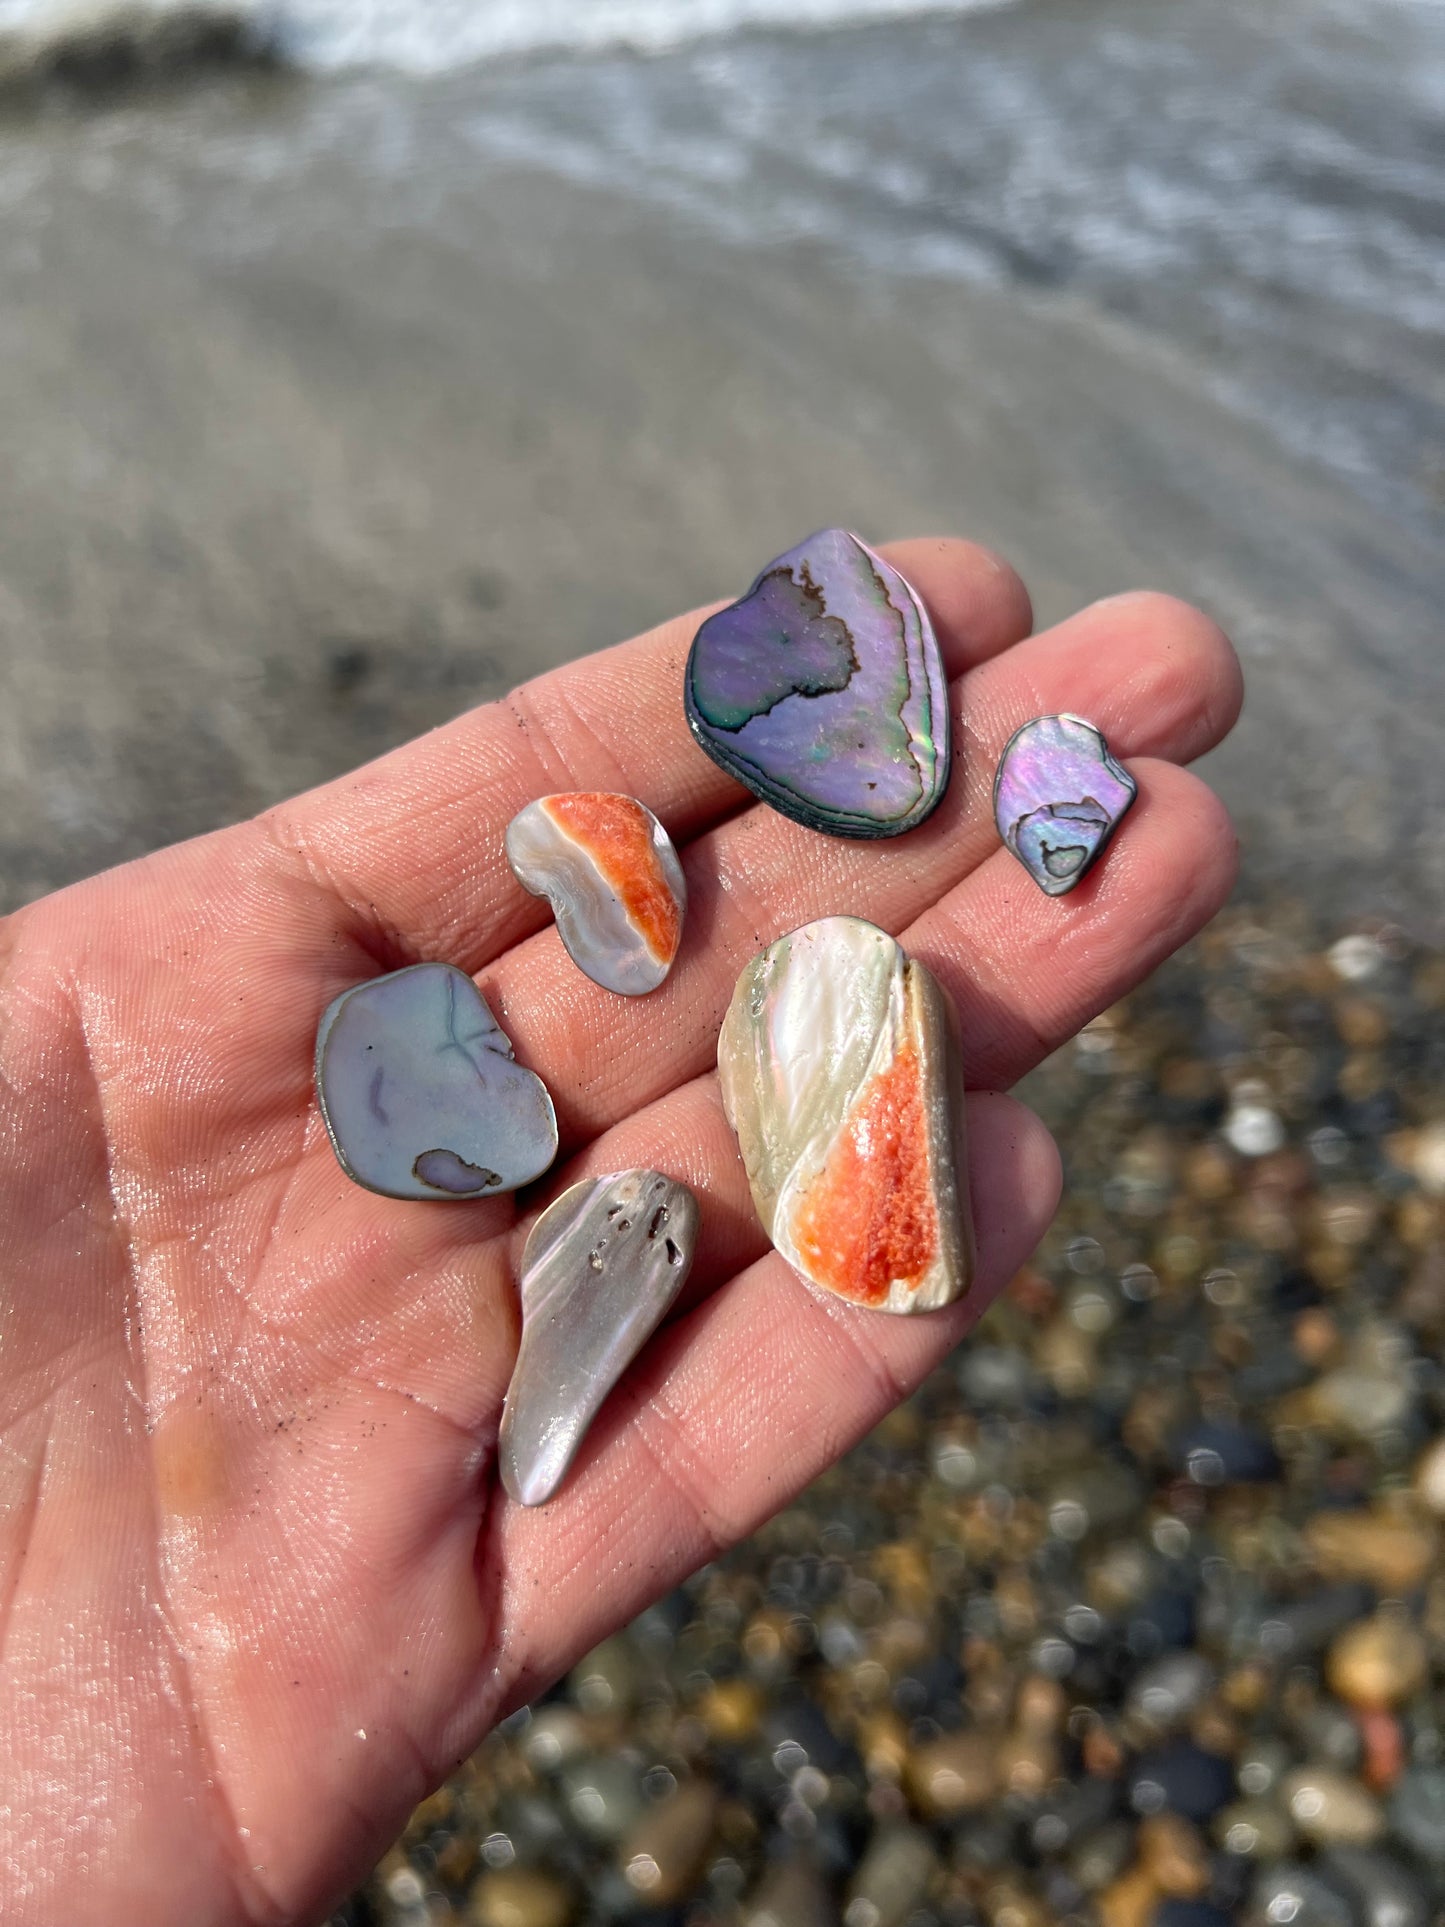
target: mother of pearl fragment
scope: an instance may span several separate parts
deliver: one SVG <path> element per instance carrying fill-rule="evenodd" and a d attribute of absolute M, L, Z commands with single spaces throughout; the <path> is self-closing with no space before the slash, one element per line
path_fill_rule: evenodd
<path fill-rule="evenodd" d="M 563 944 L 580 970 L 602 986 L 624 995 L 642 995 L 656 988 L 666 978 L 679 947 L 686 904 L 686 881 L 673 843 L 656 817 L 634 798 L 614 793 L 583 792 L 548 795 L 527 805 L 509 824 L 505 839 L 508 861 L 523 888 L 550 901 Z"/>
<path fill-rule="evenodd" d="M 806 926 L 762 950 L 743 971 L 722 1025 L 717 1060 L 724 1107 L 736 1132 L 759 1216 L 779 1252 L 809 1281 L 854 1302 L 894 1313 L 935 1309 L 963 1295 L 972 1279 L 973 1242 L 967 1190 L 962 1077 L 953 1016 L 941 987 L 887 933 L 855 917 L 830 917 Z"/>
<path fill-rule="evenodd" d="M 334 999 L 321 1017 L 316 1044 L 315 1079 L 320 1108 L 336 1155 L 346 1173 L 361 1185 L 391 1197 L 446 1201 L 495 1195 L 519 1187 L 549 1168 L 559 1144 L 553 1104 L 541 1079 L 513 1060 L 511 1045 L 470 976 L 448 964 L 429 961 L 358 985 Z"/>
<path fill-rule="evenodd" d="M 505 1399 L 499 1444 L 500 1473 L 508 1495 L 525 1506 L 543 1504 L 558 1488 L 588 1428 L 607 1395 L 665 1314 L 687 1277 L 695 1251 L 699 1219 L 697 1203 L 687 1187 L 653 1170 L 634 1169 L 572 1185 L 539 1217 L 526 1242 L 521 1263 L 522 1336 L 517 1360 Z"/>

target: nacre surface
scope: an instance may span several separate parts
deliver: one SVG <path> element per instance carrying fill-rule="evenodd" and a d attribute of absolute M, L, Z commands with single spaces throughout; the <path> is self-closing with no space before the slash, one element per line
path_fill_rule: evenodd
<path fill-rule="evenodd" d="M 504 1193 L 540 1175 L 553 1162 L 559 1141 L 553 1105 L 541 1078 L 513 1061 L 512 1047 L 471 978 L 450 964 L 432 962 L 412 966 L 345 991 L 327 1007 L 318 1029 L 315 1075 L 319 1104 L 337 1157 L 349 1176 L 370 1189 L 398 1198 L 454 1201 Z"/>
<path fill-rule="evenodd" d="M 1102 732 L 1093 724 L 1068 713 L 1037 718 L 1021 727 L 1009 741 L 1000 760 L 994 786 L 995 817 L 1000 836 L 1045 893 L 1055 897 L 1072 889 L 1092 866 L 1137 794 L 1137 785 L 1127 770 L 1109 753 Z"/>
<path fill-rule="evenodd" d="M 744 597 L 701 624 L 690 651 L 685 678 L 686 714 L 695 739 L 711 758 L 777 811 L 818 831 L 858 839 L 898 835 L 923 822 L 943 796 L 951 769 L 948 684 L 928 611 L 902 575 L 858 538 L 839 528 L 816 534 L 767 565 Z"/>
<path fill-rule="evenodd" d="M 762 950 L 744 969 L 723 1022 L 717 1060 L 724 1107 L 739 1141 L 756 1209 L 777 1250 L 810 1282 L 853 1302 L 889 1312 L 924 1311 L 944 1305 L 964 1294 L 973 1276 L 973 1239 L 968 1195 L 961 1066 L 952 1011 L 934 977 L 881 929 L 852 917 L 830 917 L 805 926 Z"/>
<path fill-rule="evenodd" d="M 645 806 L 630 796 L 601 792 L 552 794 L 529 803 L 508 825 L 505 841 L 509 864 L 523 888 L 550 901 L 563 945 L 582 971 L 601 986 L 625 995 L 642 995 L 656 988 L 667 976 L 679 947 L 686 906 L 686 886 L 678 855 L 665 829 Z"/>
<path fill-rule="evenodd" d="M 573 1185 L 542 1213 L 527 1239 L 521 1263 L 522 1334 L 517 1360 L 505 1399 L 499 1442 L 500 1473 L 507 1493 L 521 1505 L 541 1505 L 557 1490 L 598 1409 L 681 1290 L 695 1252 L 700 1213 L 689 1188 L 653 1170 L 632 1169 Z"/>

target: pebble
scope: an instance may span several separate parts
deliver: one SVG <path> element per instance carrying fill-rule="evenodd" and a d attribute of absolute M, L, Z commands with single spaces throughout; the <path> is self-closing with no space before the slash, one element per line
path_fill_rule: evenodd
<path fill-rule="evenodd" d="M 1436 1517 L 1445 1517 L 1445 1437 L 1435 1439 L 1421 1456 L 1415 1470 L 1415 1490 L 1422 1504 Z"/>
<path fill-rule="evenodd" d="M 1125 1702 L 1125 1713 L 1158 1736 L 1169 1733 L 1188 1720 L 1215 1683 L 1214 1669 L 1203 1655 L 1189 1650 L 1166 1653 L 1143 1668 L 1132 1681 Z"/>
<path fill-rule="evenodd" d="M 843 1927 L 901 1927 L 926 1897 L 939 1863 L 929 1836 L 913 1827 L 897 1826 L 879 1829 L 848 1886 Z"/>
<path fill-rule="evenodd" d="M 930 1818 L 947 1818 L 985 1806 L 995 1795 L 1002 1777 L 996 1742 L 980 1733 L 965 1732 L 943 1736 L 909 1755 L 905 1769 L 905 1781 L 910 1795 L 922 1814 Z"/>
<path fill-rule="evenodd" d="M 1433 1915 L 1432 1904 L 1418 1876 L 1396 1856 L 1376 1849 L 1338 1846 L 1321 1856 L 1318 1870 L 1322 1876 L 1335 1880 L 1341 1887 L 1353 1893 L 1363 1927 L 1430 1927 Z"/>
<path fill-rule="evenodd" d="M 594 1840 L 610 1844 L 619 1841 L 636 1822 L 643 1802 L 634 1771 L 617 1758 L 603 1757 L 572 1762 L 561 1773 L 561 1791 L 569 1812 L 581 1831 Z"/>
<path fill-rule="evenodd" d="M 474 1927 L 565 1927 L 575 1916 L 575 1900 L 564 1883 L 539 1869 L 510 1867 L 482 1872 L 473 1886 L 468 1907 L 468 1918 Z"/>
<path fill-rule="evenodd" d="M 1297 1840 L 1296 1830 L 1287 1813 L 1272 1801 L 1260 1798 L 1232 1802 L 1215 1816 L 1212 1829 L 1215 1838 L 1228 1854 L 1257 1862 L 1281 1858 L 1293 1851 Z"/>
<path fill-rule="evenodd" d="M 700 1873 L 713 1837 L 720 1799 L 716 1788 L 705 1780 L 686 1781 L 640 1817 L 620 1847 L 617 1864 L 631 1891 L 648 1907 L 663 1907 L 687 1897 Z"/>
<path fill-rule="evenodd" d="M 1281 1796 L 1301 1834 L 1320 1844 L 1369 1845 L 1379 1838 L 1386 1820 L 1378 1801 L 1357 1781 L 1343 1773 L 1322 1767 L 1304 1766 L 1286 1775 L 1281 1786 Z"/>
<path fill-rule="evenodd" d="M 1304 1535 L 1321 1573 L 1328 1578 L 1355 1578 L 1368 1581 L 1390 1596 L 1412 1592 L 1429 1573 L 1437 1555 L 1438 1533 L 1426 1522 L 1400 1513 L 1397 1509 L 1378 1507 L 1353 1512 L 1335 1509 L 1316 1514 L 1305 1524 Z M 1445 1453 L 1440 1468 L 1442 1507 L 1445 1507 Z"/>
<path fill-rule="evenodd" d="M 1333 1642 L 1327 1659 L 1326 1676 L 1331 1689 L 1349 1704 L 1362 1709 L 1389 1709 L 1400 1705 L 1419 1691 L 1428 1674 L 1428 1652 L 1422 1635 L 1397 1612 L 1381 1612 L 1343 1631 Z"/>
<path fill-rule="evenodd" d="M 1243 1927 L 1363 1927 L 1352 1899 L 1307 1867 L 1289 1863 L 1262 1868 L 1251 1887 Z"/>
<path fill-rule="evenodd" d="M 1430 1865 L 1445 1865 L 1445 1766 L 1412 1766 L 1402 1776 L 1390 1799 L 1389 1811 L 1394 1830 L 1405 1843 Z"/>
<path fill-rule="evenodd" d="M 1136 1811 L 1146 1816 L 1166 1809 L 1197 1822 L 1206 1823 L 1230 1800 L 1234 1790 L 1234 1774 L 1229 1762 L 1186 1739 L 1177 1739 L 1140 1756 L 1131 1779 L 1130 1800 Z"/>
<path fill-rule="evenodd" d="M 768 1870 L 742 1909 L 742 1927 L 840 1927 L 840 1915 L 829 1888 L 810 1860 L 797 1855 Z"/>

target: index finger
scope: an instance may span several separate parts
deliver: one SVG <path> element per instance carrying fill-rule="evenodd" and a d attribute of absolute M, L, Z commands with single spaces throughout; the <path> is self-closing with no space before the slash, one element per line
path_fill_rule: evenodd
<path fill-rule="evenodd" d="M 262 821 L 275 841 L 333 893 L 360 935 L 382 936 L 396 963 L 439 955 L 472 971 L 548 920 L 548 908 L 519 890 L 507 869 L 501 835 L 513 815 L 536 796 L 567 790 L 609 789 L 641 798 L 679 843 L 709 827 L 745 801 L 745 792 L 695 746 L 685 720 L 682 691 L 685 656 L 705 608 L 670 621 L 632 641 L 565 665 L 347 776 L 268 812 Z M 890 543 L 883 551 L 922 596 L 933 619 L 949 676 L 1006 649 L 1029 632 L 1032 617 L 1027 594 L 1015 571 L 985 548 L 950 537 Z"/>

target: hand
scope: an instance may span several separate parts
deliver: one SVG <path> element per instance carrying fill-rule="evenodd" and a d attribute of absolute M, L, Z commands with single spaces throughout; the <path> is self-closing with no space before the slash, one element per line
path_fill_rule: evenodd
<path fill-rule="evenodd" d="M 1241 681 L 1229 643 L 1197 612 L 1156 594 L 1117 597 L 1032 638 L 1026 592 L 1004 564 L 960 541 L 911 541 L 888 551 L 931 605 L 952 678 L 958 767 L 945 802 L 924 827 L 897 844 L 825 840 L 748 801 L 688 738 L 680 678 L 696 615 L 551 674 L 356 773 L 241 826 L 166 851 L 41 902 L 0 925 L 0 1490 L 1 1890 L 16 1925 L 286 1922 L 321 1915 L 498 1716 L 536 1693 L 599 1638 L 784 1503 L 866 1431 L 956 1344 L 1041 1236 L 1057 1199 L 1059 1164 L 1044 1127 L 1000 1091 L 1138 981 L 1213 914 L 1232 882 L 1235 840 L 1213 794 L 1177 766 L 1218 742 L 1236 717 Z M 512 1199 L 453 1205 L 390 1202 L 353 1186 L 338 1169 L 311 1095 L 314 1027 L 329 999 L 361 978 L 434 957 L 473 971 L 506 1032 L 554 1093 L 564 1150 L 546 1196 L 585 1173 L 652 1164 L 690 1183 L 703 1203 L 703 1238 L 685 1299 L 602 1412 L 557 1499 L 530 1513 L 505 1502 L 492 1470 L 499 1413 L 518 1337 L 515 1271 L 522 1234 Z M 967 1302 L 926 1318 L 891 1318 L 820 1300 L 767 1251 L 711 1074 L 717 1028 L 741 965 L 776 934 L 833 911 L 865 915 L 895 932 L 953 993 L 963 1023 L 979 1280 Z M 636 793 L 660 815 L 684 854 L 691 908 L 681 957 L 661 992 L 624 1001 L 584 979 L 503 859 L 504 825 L 534 795 L 576 787 Z M 1062 902 L 1046 900 L 995 837 L 989 795 L 997 754 L 1018 722 L 1066 707 L 1096 720 L 1139 779 L 1140 797 L 1096 873 Z"/>

